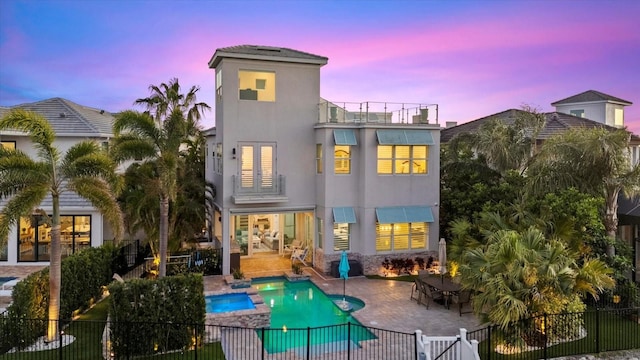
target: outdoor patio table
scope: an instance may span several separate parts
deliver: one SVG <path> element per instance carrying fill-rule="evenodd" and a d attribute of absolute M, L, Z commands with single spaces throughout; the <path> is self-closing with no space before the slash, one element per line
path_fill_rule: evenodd
<path fill-rule="evenodd" d="M 437 275 L 422 275 L 418 278 L 426 284 L 442 292 L 444 296 L 445 300 L 445 307 L 449 308 L 449 301 L 452 294 L 458 292 L 462 289 L 461 285 L 452 281 L 451 278 Z"/>

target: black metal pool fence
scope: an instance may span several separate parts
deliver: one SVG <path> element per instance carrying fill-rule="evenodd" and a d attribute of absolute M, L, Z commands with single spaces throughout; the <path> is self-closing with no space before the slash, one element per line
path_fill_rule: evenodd
<path fill-rule="evenodd" d="M 594 309 L 576 313 L 552 314 L 544 315 L 523 320 L 510 324 L 507 331 L 502 330 L 497 326 L 491 326 L 474 331 L 468 332 L 468 340 L 478 340 L 480 358 L 484 360 L 503 359 L 516 359 L 520 360 L 537 359 L 547 359 L 560 357 L 635 349 L 640 349 L 640 307 L 621 309 Z"/>
<path fill-rule="evenodd" d="M 0 316 L 0 359 L 156 359 L 246 359 L 250 360 L 273 359 L 371 359 L 392 360 L 419 359 L 415 333 L 404 333 L 352 324 L 347 324 L 315 328 L 292 329 L 282 328 L 256 329 L 214 325 L 81 320 L 61 322 L 62 331 L 55 344 L 48 344 L 38 340 L 46 328 L 47 320 L 10 319 Z M 598 309 L 578 313 L 545 315 L 512 323 L 506 332 L 494 326 L 468 332 L 468 340 L 478 340 L 480 359 L 540 359 L 634 349 L 640 349 L 640 308 Z M 450 358 L 443 355 L 440 359 Z"/>
<path fill-rule="evenodd" d="M 148 359 L 245 359 L 249 360 L 274 359 L 355 359 L 395 359 L 399 360 L 417 359 L 416 333 L 405 333 L 368 327 L 350 323 L 316 328 L 290 329 L 261 328 L 257 329 L 212 325 L 99 321 L 76 320 L 66 325 L 55 343 L 48 344 L 30 335 L 35 333 L 42 334 L 46 326 L 46 320 L 21 320 L 17 327 L 8 330 L 3 321 L 7 320 L 0 318 L 0 359 Z M 21 337 L 29 338 L 29 341 L 14 341 Z"/>

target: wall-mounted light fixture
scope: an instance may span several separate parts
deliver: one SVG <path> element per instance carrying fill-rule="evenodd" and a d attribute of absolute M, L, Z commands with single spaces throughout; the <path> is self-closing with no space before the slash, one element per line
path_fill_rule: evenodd
<path fill-rule="evenodd" d="M 236 159 L 236 148 L 233 148 L 232 151 L 232 158 L 235 159 Z"/>

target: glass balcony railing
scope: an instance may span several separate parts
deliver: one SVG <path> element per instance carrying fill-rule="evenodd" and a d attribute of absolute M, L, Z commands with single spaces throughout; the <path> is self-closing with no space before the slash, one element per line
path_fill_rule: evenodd
<path fill-rule="evenodd" d="M 366 123 L 389 124 L 438 124 L 438 104 L 432 104 L 400 103 L 376 102 L 332 102 L 324 100 L 319 104 L 319 123 Z"/>

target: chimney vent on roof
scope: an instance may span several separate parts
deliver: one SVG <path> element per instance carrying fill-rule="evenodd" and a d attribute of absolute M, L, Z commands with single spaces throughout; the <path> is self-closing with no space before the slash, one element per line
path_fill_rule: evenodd
<path fill-rule="evenodd" d="M 100 110 L 100 114 L 104 114 L 104 110 Z"/>
<path fill-rule="evenodd" d="M 65 118 L 66 117 L 66 113 L 62 112 L 61 111 L 60 116 L 61 118 Z"/>

